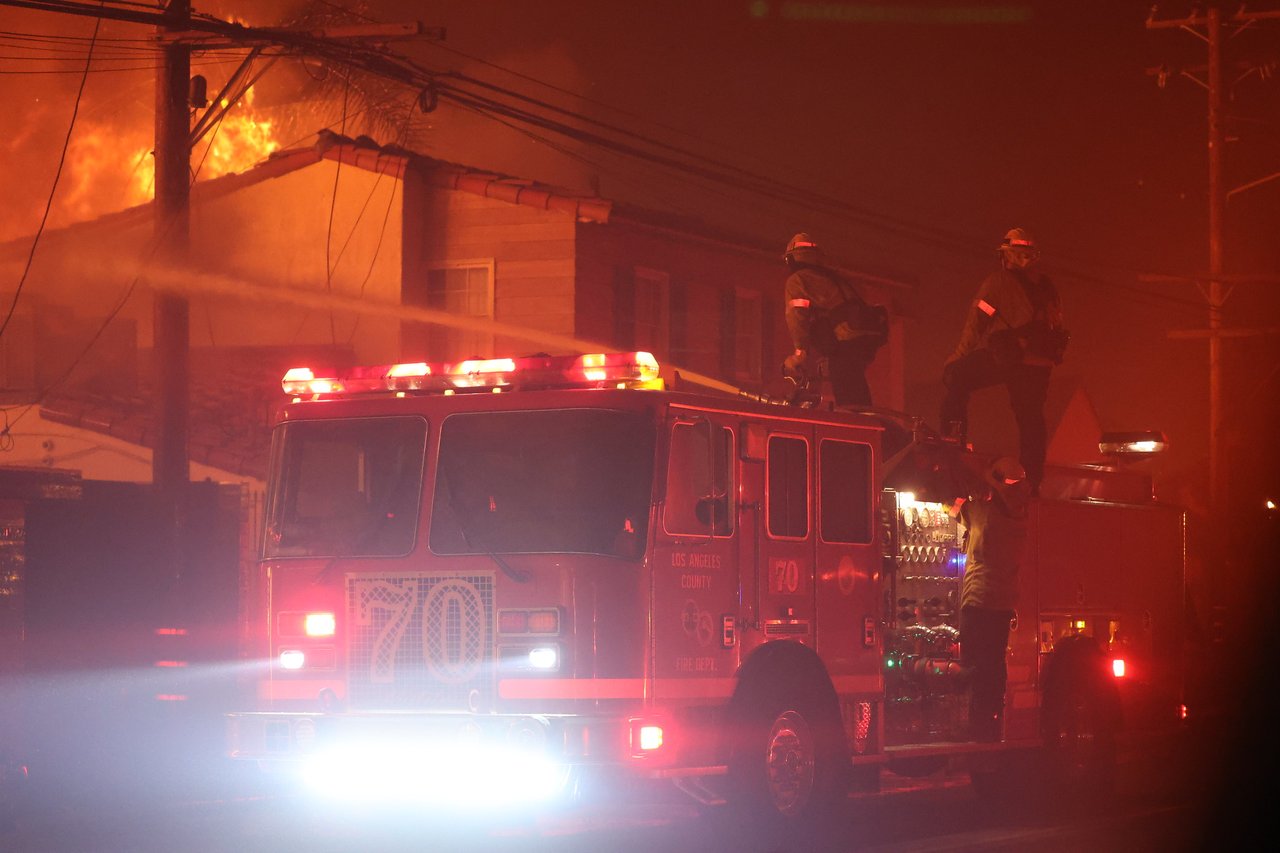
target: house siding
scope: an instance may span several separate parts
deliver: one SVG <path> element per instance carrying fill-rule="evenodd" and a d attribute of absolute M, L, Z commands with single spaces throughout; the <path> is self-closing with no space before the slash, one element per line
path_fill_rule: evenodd
<path fill-rule="evenodd" d="M 94 228 L 92 223 L 44 236 L 29 279 L 29 287 L 52 306 L 64 305 L 95 323 L 115 309 L 128 293 L 117 319 L 136 323 L 138 349 L 150 348 L 153 337 L 152 286 L 175 288 L 189 296 L 191 347 L 211 346 L 353 344 L 357 358 L 374 363 L 391 359 L 398 321 L 387 317 L 361 316 L 351 312 L 352 299 L 389 305 L 398 300 L 401 241 L 401 194 L 397 180 L 346 165 L 338 176 L 338 201 L 329 220 L 337 163 L 327 162 L 242 187 L 236 192 L 191 205 L 189 262 L 176 270 L 148 264 L 153 236 L 150 216 L 138 216 L 125 223 Z M 334 308 L 327 311 L 316 297 L 334 296 Z M 291 305 L 289 293 L 300 294 Z"/>
<path fill-rule="evenodd" d="M 768 365 L 786 331 L 778 299 L 786 269 L 756 254 L 622 221 L 612 221 L 607 225 L 579 224 L 577 264 L 579 288 L 576 301 L 577 333 L 580 337 L 602 341 L 626 350 L 633 342 L 635 285 L 634 276 L 637 269 L 666 274 L 669 288 L 669 326 L 666 346 L 654 353 L 660 362 L 725 381 L 759 385 L 770 376 L 729 376 L 725 368 L 732 364 L 733 328 L 725 312 L 726 299 L 731 305 L 736 288 L 761 293 L 764 317 L 761 341 L 761 363 Z"/>
<path fill-rule="evenodd" d="M 533 331 L 565 336 L 573 333 L 575 233 L 573 219 L 568 214 L 515 205 L 465 192 L 434 188 L 420 175 L 410 170 L 405 180 L 409 211 L 406 215 L 403 288 L 421 287 L 430 269 L 444 264 L 473 261 L 493 263 L 493 320 L 503 324 L 526 327 Z M 534 342 L 500 334 L 493 339 L 492 354 L 522 353 L 544 349 Z M 457 354 L 417 353 L 403 352 L 402 357 L 453 357 Z"/>

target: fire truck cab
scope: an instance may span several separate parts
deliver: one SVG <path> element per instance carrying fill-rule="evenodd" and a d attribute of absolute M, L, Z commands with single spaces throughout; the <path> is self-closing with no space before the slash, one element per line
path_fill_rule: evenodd
<path fill-rule="evenodd" d="M 1116 737 L 1131 708 L 1166 723 L 1178 717 L 1177 619 L 1181 605 L 1181 512 L 1152 502 L 1148 483 L 1101 469 L 1059 476 L 1056 496 L 1034 500 L 1019 606 L 1010 636 L 1004 737 L 998 744 L 966 742 L 966 671 L 957 631 L 958 587 L 964 568 L 963 531 L 950 513 L 952 470 L 973 454 L 933 438 L 906 416 L 819 410 L 741 396 L 669 389 L 647 352 L 367 367 L 342 372 L 291 370 L 273 445 L 262 552 L 246 606 L 257 706 L 228 715 L 230 757 L 297 770 L 310 786 L 347 798 L 466 804 L 551 800 L 610 776 L 668 779 L 705 802 L 726 799 L 788 825 L 806 821 L 843 798 L 852 783 L 872 787 L 881 772 L 918 772 L 923 763 L 1028 749 L 1047 754 L 1064 784 L 1095 784 L 1109 772 Z"/>

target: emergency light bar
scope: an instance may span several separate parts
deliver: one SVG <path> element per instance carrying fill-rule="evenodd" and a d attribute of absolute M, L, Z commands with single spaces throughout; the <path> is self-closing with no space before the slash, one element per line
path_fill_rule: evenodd
<path fill-rule="evenodd" d="M 325 398 L 374 392 L 432 392 L 448 394 L 489 390 L 494 393 L 513 388 L 625 388 L 662 390 L 663 384 L 655 358 L 648 351 L 557 356 L 536 356 L 463 361 L 455 364 L 417 362 L 352 368 L 347 371 L 318 374 L 307 366 L 288 369 L 282 381 L 282 389 L 292 397 Z"/>

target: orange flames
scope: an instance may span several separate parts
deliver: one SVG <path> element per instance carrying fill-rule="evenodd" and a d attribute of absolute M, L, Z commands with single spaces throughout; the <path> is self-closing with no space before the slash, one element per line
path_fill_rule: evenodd
<path fill-rule="evenodd" d="M 149 177 L 154 170 L 150 154 L 151 146 L 145 144 L 145 133 L 122 131 L 109 125 L 81 122 L 76 129 L 68 149 L 66 166 L 63 170 L 56 199 L 58 219 L 73 221 L 89 219 L 107 212 L 148 200 L 151 196 L 138 193 L 139 172 L 146 171 Z"/>
<path fill-rule="evenodd" d="M 213 140 L 192 160 L 197 163 L 197 157 L 204 158 L 197 179 L 205 179 L 248 169 L 281 147 L 275 139 L 271 122 L 256 117 L 250 113 L 243 115 L 228 115 L 211 135 Z"/>
<path fill-rule="evenodd" d="M 191 159 L 191 168 L 197 180 L 205 180 L 248 169 L 281 147 L 274 137 L 272 122 L 256 114 L 252 108 L 253 92 L 251 87 L 238 106 L 232 108 L 195 145 Z M 147 201 L 154 196 L 154 162 L 147 148 L 143 167 L 135 171 L 131 180 L 131 205 Z M 224 100 L 221 104 L 224 110 L 229 104 Z"/>
<path fill-rule="evenodd" d="M 154 197 L 154 141 L 146 130 L 122 131 L 118 128 L 100 124 L 81 123 L 74 136 L 68 154 L 68 164 L 59 193 L 61 219 L 72 221 L 86 220 L 121 208 L 146 203 Z M 197 180 L 205 180 L 248 169 L 281 147 L 274 137 L 273 123 L 253 110 L 251 89 L 240 104 L 236 105 L 195 144 L 191 157 L 191 170 Z"/>

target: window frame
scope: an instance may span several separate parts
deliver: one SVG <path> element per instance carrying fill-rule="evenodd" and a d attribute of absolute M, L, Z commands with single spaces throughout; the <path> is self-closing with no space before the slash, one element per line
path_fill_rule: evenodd
<path fill-rule="evenodd" d="M 485 313 L 481 315 L 464 315 L 469 317 L 485 319 L 491 321 L 495 320 L 496 304 L 496 265 L 494 257 L 429 261 L 423 266 L 424 273 L 423 284 L 425 297 L 430 298 L 430 273 L 441 271 L 482 269 L 486 270 L 486 292 L 484 296 Z M 452 330 L 464 335 L 475 335 L 477 341 L 476 348 L 482 355 L 492 355 L 496 336 L 491 332 Z M 457 359 L 470 358 L 477 353 L 457 353 Z M 427 302 L 420 307 L 430 308 L 434 307 Z M 452 355 L 444 360 L 454 360 Z"/>
<path fill-rule="evenodd" d="M 431 440 L 432 423 L 424 415 L 416 414 L 388 414 L 323 418 L 300 418 L 282 422 L 273 429 L 270 453 L 270 468 L 263 509 L 264 526 L 261 541 L 256 550 L 260 560 L 309 559 L 341 557 L 345 559 L 370 559 L 403 558 L 416 552 L 422 533 L 423 516 Z M 422 441 L 417 474 L 417 486 L 413 509 L 410 515 L 411 529 L 407 550 L 372 554 L 286 553 L 272 549 L 269 539 L 271 529 L 280 523 L 288 507 L 296 507 L 298 482 L 291 482 L 292 490 L 286 494 L 282 480 L 286 467 L 296 463 L 286 457 L 285 434 L 290 430 L 315 424 L 337 424 L 372 421 L 416 421 L 422 424 Z M 290 524 L 298 524 L 298 518 L 292 518 Z"/>
<path fill-rule="evenodd" d="M 811 485 L 813 480 L 812 463 L 812 443 L 808 436 L 796 433 L 778 432 L 769 432 L 765 443 L 764 532 L 770 540 L 799 542 L 808 541 L 813 534 L 815 528 L 813 491 Z M 805 533 L 800 536 L 794 536 L 775 534 L 771 528 L 772 480 L 770 473 L 770 461 L 772 453 L 772 446 L 775 439 L 799 440 L 805 448 L 805 481 L 804 485 L 806 498 Z"/>
<path fill-rule="evenodd" d="M 663 533 L 670 538 L 732 539 L 737 533 L 737 521 L 736 514 L 738 482 L 737 459 L 737 435 L 733 427 L 710 419 L 694 417 L 677 417 L 671 421 L 667 436 L 666 464 L 663 473 L 663 499 L 661 523 Z M 728 434 L 727 442 L 726 477 L 727 517 L 730 526 L 726 533 L 717 533 L 712 525 L 704 525 L 696 531 L 674 531 L 668 527 L 668 514 L 672 484 L 671 474 L 673 458 L 671 450 L 675 443 L 675 432 L 682 427 L 695 427 L 702 423 L 708 423 L 714 429 L 718 429 Z"/>
<path fill-rule="evenodd" d="M 763 374 L 764 310 L 763 294 L 757 290 L 741 287 L 734 287 L 733 328 L 733 347 L 732 364 L 735 378 L 756 381 Z M 749 323 L 743 324 L 746 319 L 742 308 L 745 304 L 753 306 Z M 743 365 L 743 357 L 746 356 L 747 364 Z"/>
<path fill-rule="evenodd" d="M 874 452 L 870 443 L 852 439 L 823 436 L 818 441 L 817 488 L 815 491 L 818 503 L 817 518 L 818 538 L 821 543 L 839 546 L 863 546 L 873 544 L 875 537 L 876 509 L 874 482 Z M 825 503 L 825 471 L 823 463 L 825 459 L 824 445 L 830 443 L 848 445 L 864 448 L 866 463 L 866 507 L 865 520 L 866 540 L 835 540 L 827 538 L 824 523 Z"/>
<path fill-rule="evenodd" d="M 661 359 L 669 353 L 671 345 L 671 321 L 670 304 L 671 282 L 669 273 L 650 267 L 635 266 L 632 270 L 632 306 L 633 318 L 632 339 L 634 350 L 650 352 Z M 658 340 L 654 345 L 641 340 L 641 330 L 651 328 L 647 325 L 642 326 L 641 301 L 642 291 L 648 291 L 652 288 L 653 303 L 658 309 L 657 325 L 652 327 Z"/>

